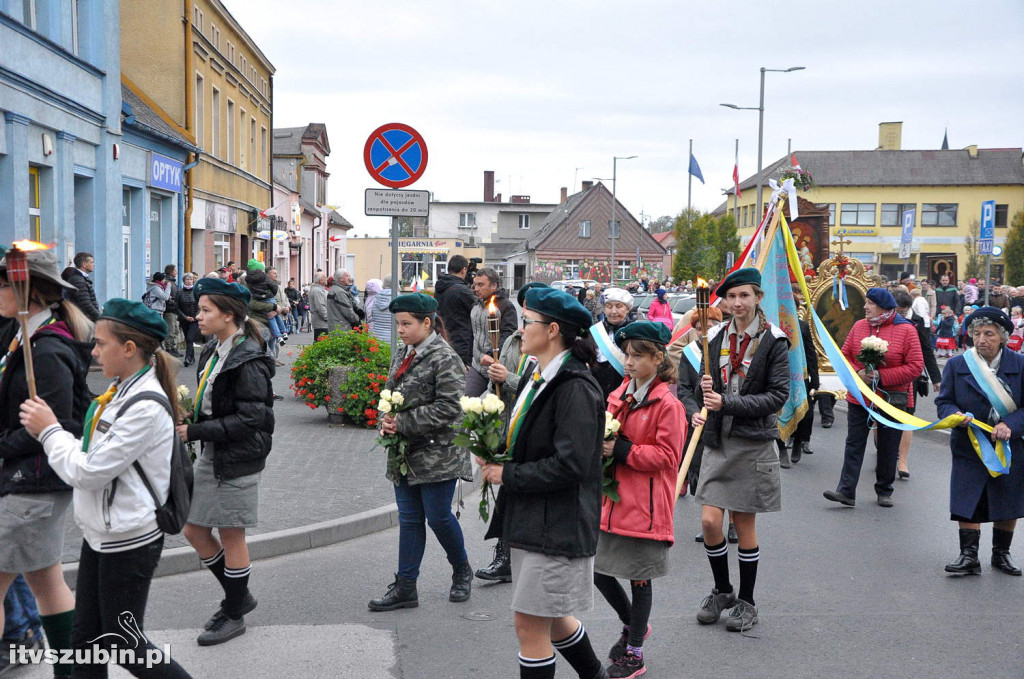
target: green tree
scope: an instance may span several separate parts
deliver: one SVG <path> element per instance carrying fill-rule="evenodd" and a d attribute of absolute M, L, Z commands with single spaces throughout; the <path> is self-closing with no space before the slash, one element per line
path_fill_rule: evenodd
<path fill-rule="evenodd" d="M 980 223 L 978 219 L 972 218 L 969 224 L 967 236 L 965 236 L 965 244 L 967 251 L 966 272 L 962 277 L 965 279 L 973 277 L 979 279 L 983 278 L 984 258 L 979 252 L 980 228 Z"/>
<path fill-rule="evenodd" d="M 672 230 L 674 227 L 675 218 L 670 215 L 664 215 L 656 219 L 655 219 L 650 222 L 650 233 L 654 234 L 667 232 Z"/>
<path fill-rule="evenodd" d="M 726 261 L 726 253 L 732 252 L 735 259 L 741 254 L 740 241 L 737 232 L 735 219 L 733 213 L 726 213 L 717 220 L 717 231 L 716 242 L 718 274 L 716 278 L 720 279 L 727 272 Z"/>
<path fill-rule="evenodd" d="M 674 229 L 676 237 L 676 254 L 673 264 L 672 276 L 679 281 L 693 280 L 697 277 L 720 279 L 726 270 L 726 253 L 732 251 L 735 255 L 739 255 L 739 241 L 733 216 L 728 214 L 718 218 L 706 213 L 691 209 L 680 214 L 675 220 Z"/>
<path fill-rule="evenodd" d="M 1006 270 L 1006 280 L 1004 281 L 1007 285 L 1018 286 L 1024 285 L 1024 211 L 1018 211 L 1013 217 L 1004 248 L 1003 254 Z"/>

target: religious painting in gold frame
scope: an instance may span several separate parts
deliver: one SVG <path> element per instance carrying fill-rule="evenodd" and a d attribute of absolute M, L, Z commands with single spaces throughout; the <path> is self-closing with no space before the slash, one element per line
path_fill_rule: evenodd
<path fill-rule="evenodd" d="M 864 304 L 868 288 L 873 284 L 860 260 L 847 257 L 847 273 L 845 280 L 848 301 L 847 308 L 843 309 L 833 295 L 833 278 L 837 271 L 835 259 L 828 259 L 818 267 L 818 274 L 808 282 L 808 291 L 810 295 L 810 307 L 814 309 L 824 325 L 829 331 L 837 345 L 841 347 L 856 321 L 864 318 Z M 811 323 L 811 327 L 815 347 L 819 360 L 819 371 L 824 372 L 832 372 L 833 368 L 826 356 L 815 326 Z"/>

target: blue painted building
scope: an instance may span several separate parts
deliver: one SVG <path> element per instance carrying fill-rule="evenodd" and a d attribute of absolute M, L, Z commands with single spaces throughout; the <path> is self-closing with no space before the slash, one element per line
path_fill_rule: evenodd
<path fill-rule="evenodd" d="M 119 1 L 115 0 L 0 0 L 0 237 L 3 245 L 22 238 L 56 243 L 60 261 L 67 266 L 76 251 L 91 251 L 96 257 L 95 290 L 101 302 L 123 292 L 123 244 L 117 229 L 122 213 L 122 187 L 120 163 L 122 95 L 120 77 Z"/>

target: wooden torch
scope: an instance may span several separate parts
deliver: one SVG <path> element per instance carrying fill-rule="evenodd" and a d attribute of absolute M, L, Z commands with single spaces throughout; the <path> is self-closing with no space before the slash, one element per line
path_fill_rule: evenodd
<path fill-rule="evenodd" d="M 488 334 L 492 347 L 492 356 L 497 363 L 500 353 L 500 316 L 498 312 L 498 308 L 495 302 L 495 296 L 492 295 L 488 302 L 487 307 Z M 495 383 L 495 391 L 497 396 L 501 398 L 501 384 Z"/>
<path fill-rule="evenodd" d="M 34 398 L 37 394 L 30 334 L 29 329 L 31 287 L 27 253 L 36 250 L 43 250 L 53 247 L 27 240 L 15 241 L 5 255 L 7 270 L 6 275 L 15 297 L 18 309 L 18 317 L 20 325 L 22 338 L 21 342 L 26 370 L 26 375 L 30 398 Z"/>
<path fill-rule="evenodd" d="M 701 327 L 704 374 L 710 374 L 710 363 L 708 333 L 708 314 L 710 307 L 710 288 L 705 280 L 698 277 L 695 290 L 696 298 L 695 316 Z M 703 428 L 703 424 L 693 430 L 677 479 L 675 496 L 677 500 L 682 493 L 690 465 L 701 437 Z M 706 407 L 702 407 L 700 414 L 702 418 L 707 418 L 708 411 Z"/>

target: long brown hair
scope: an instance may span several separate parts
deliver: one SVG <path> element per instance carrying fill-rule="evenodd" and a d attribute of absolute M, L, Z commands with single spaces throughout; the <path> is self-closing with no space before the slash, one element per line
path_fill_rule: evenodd
<path fill-rule="evenodd" d="M 105 317 L 98 322 L 106 323 L 105 328 L 123 345 L 130 341 L 134 343 L 147 363 L 152 363 L 158 379 L 165 394 L 172 405 L 174 413 L 174 423 L 178 424 L 181 414 L 175 381 L 176 362 L 170 355 L 161 348 L 160 340 L 152 336 L 125 324 Z"/>
<path fill-rule="evenodd" d="M 76 340 L 86 342 L 92 338 L 94 325 L 79 308 L 67 300 L 63 299 L 62 288 L 48 280 L 32 277 L 31 282 L 31 301 L 35 302 L 42 307 L 50 307 L 56 312 L 56 316 L 67 325 Z"/>
<path fill-rule="evenodd" d="M 239 328 L 243 328 L 245 336 L 257 342 L 261 349 L 266 350 L 267 345 L 259 325 L 248 316 L 246 304 L 237 298 L 215 294 L 208 294 L 209 301 L 221 312 L 232 315 L 235 323 Z"/>
<path fill-rule="evenodd" d="M 631 349 L 640 354 L 653 356 L 658 353 L 662 353 L 663 359 L 657 369 L 657 377 L 663 382 L 674 385 L 677 381 L 677 370 L 670 360 L 665 346 L 648 340 L 632 338 L 624 341 L 621 348 L 625 352 Z"/>

